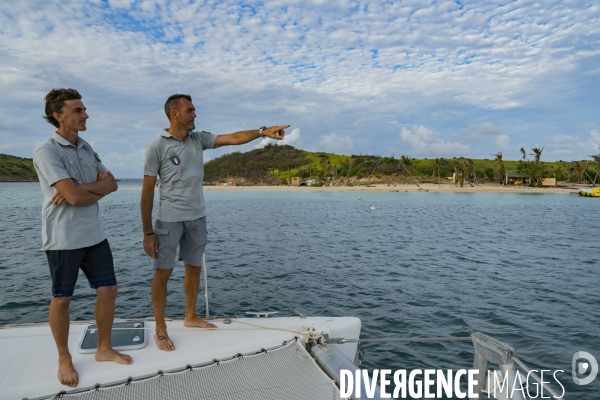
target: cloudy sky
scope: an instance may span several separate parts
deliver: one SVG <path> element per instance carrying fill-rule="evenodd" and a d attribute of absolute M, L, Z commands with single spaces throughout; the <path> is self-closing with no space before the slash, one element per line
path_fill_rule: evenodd
<path fill-rule="evenodd" d="M 492 158 L 491 154 L 501 151 L 507 159 L 519 159 L 519 148 L 545 147 L 542 160 L 579 160 L 600 152 L 600 6 L 597 1 L 559 0 L 396 1 L 304 0 L 245 1 L 93 0 L 19 0 L 0 4 L 0 152 L 30 158 L 34 147 L 49 137 L 54 128 L 42 119 L 45 94 L 54 87 L 78 88 L 89 113 L 88 130 L 83 134 L 117 177 L 142 177 L 144 147 L 168 124 L 162 108 L 167 97 L 176 92 L 192 94 L 198 113 L 197 128 L 219 134 L 277 124 L 292 124 L 285 141 L 301 149 L 348 154 L 373 154 L 387 156 Z M 256 141 L 244 146 L 207 151 L 210 159 L 231 151 L 248 151 L 267 142 Z"/>

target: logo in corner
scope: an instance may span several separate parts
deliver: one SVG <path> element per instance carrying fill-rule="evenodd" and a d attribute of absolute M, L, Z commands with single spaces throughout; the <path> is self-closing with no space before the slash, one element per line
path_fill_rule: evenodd
<path fill-rule="evenodd" d="M 175 165 L 179 165 L 181 162 L 180 158 L 176 155 L 176 156 L 170 158 L 171 162 Z"/>
<path fill-rule="evenodd" d="M 596 377 L 598 373 L 599 366 L 597 360 L 589 353 L 583 351 L 579 351 L 574 354 L 572 361 L 572 376 L 575 384 L 580 385 L 586 385 L 592 382 Z M 577 375 L 585 374 L 589 370 L 589 374 L 586 378 L 581 378 Z M 586 361 L 580 361 L 581 359 Z"/>

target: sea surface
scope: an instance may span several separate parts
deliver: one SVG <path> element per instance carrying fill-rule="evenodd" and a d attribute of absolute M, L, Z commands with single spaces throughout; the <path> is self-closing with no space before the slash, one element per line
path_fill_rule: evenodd
<path fill-rule="evenodd" d="M 600 360 L 600 199 L 584 198 L 571 194 L 491 193 L 381 193 L 270 191 L 206 191 L 209 239 L 207 250 L 210 307 L 212 315 L 242 315 L 247 311 L 278 311 L 285 316 L 295 314 L 284 303 L 309 316 L 357 316 L 363 321 L 361 338 L 458 337 L 481 331 L 514 346 L 521 360 L 533 369 L 564 370 L 556 375 L 566 389 L 566 399 L 600 399 L 600 376 L 590 385 L 578 386 L 572 382 L 572 357 L 576 351 L 587 351 Z M 38 183 L 0 183 L 0 325 L 46 321 L 50 296 L 50 280 L 45 255 L 41 251 L 41 191 Z M 100 216 L 114 254 L 119 290 L 116 314 L 117 318 L 152 317 L 150 298 L 152 262 L 143 252 L 139 207 L 141 180 L 120 182 L 120 190 L 102 200 Z M 474 351 L 470 343 L 413 344 L 381 343 L 364 345 L 364 369 L 448 369 L 471 368 Z M 72 320 L 93 320 L 94 294 L 81 273 L 71 308 Z M 184 307 L 182 288 L 183 266 L 179 263 L 169 284 L 167 316 L 183 317 Z M 198 306 L 201 315 L 205 309 L 201 293 Z M 555 391 L 562 392 L 550 375 Z"/>

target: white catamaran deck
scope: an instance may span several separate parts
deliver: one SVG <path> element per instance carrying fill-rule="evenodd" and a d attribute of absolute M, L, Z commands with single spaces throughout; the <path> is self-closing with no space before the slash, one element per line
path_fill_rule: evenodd
<path fill-rule="evenodd" d="M 168 321 L 169 334 L 176 346 L 176 351 L 167 353 L 159 350 L 154 343 L 154 321 L 145 321 L 148 346 L 142 349 L 123 351 L 132 356 L 134 363 L 128 366 L 111 363 L 99 363 L 94 360 L 94 353 L 82 354 L 77 351 L 83 333 L 92 322 L 71 324 L 69 343 L 74 365 L 79 374 L 79 386 L 74 389 L 93 388 L 97 383 L 103 387 L 108 383 L 126 381 L 128 377 L 149 377 L 161 371 L 184 369 L 188 365 L 194 366 L 205 363 L 210 363 L 215 359 L 223 361 L 230 360 L 239 354 L 248 354 L 275 347 L 281 347 L 283 343 L 298 338 L 303 345 L 309 338 L 323 333 L 334 337 L 359 338 L 361 326 L 360 320 L 352 317 L 311 317 L 303 319 L 298 317 L 280 318 L 254 318 L 232 319 L 229 325 L 220 320 L 213 321 L 218 329 L 196 329 L 183 327 L 182 321 Z M 48 324 L 30 326 L 6 327 L 0 330 L 0 399 L 14 399 L 52 397 L 60 392 L 74 390 L 60 384 L 56 377 L 58 355 Z M 356 352 L 356 342 L 335 346 L 352 361 Z M 225 398 L 213 390 L 212 393 L 198 393 L 198 397 L 188 398 Z M 291 370 L 284 373 L 289 374 L 290 385 L 294 379 L 304 380 L 302 376 L 295 376 Z M 236 374 L 234 369 L 227 374 L 227 381 Z M 324 396 L 331 396 L 331 388 L 326 388 Z M 287 353 L 282 349 L 276 351 L 282 356 Z M 274 365 L 281 365 L 282 360 L 277 360 Z M 256 392 L 259 385 L 251 390 Z M 239 393 L 247 399 L 247 394 Z"/>

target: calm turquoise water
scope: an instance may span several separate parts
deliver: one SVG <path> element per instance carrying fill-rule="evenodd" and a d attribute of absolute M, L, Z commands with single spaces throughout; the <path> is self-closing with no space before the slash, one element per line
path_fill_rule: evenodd
<path fill-rule="evenodd" d="M 207 251 L 211 313 L 241 315 L 247 311 L 279 311 L 283 315 L 293 315 L 270 294 L 308 315 L 357 316 L 363 321 L 362 338 L 466 336 L 479 330 L 513 345 L 524 363 L 537 369 L 564 370 L 558 377 L 567 390 L 567 399 L 600 399 L 600 375 L 590 386 L 576 386 L 571 379 L 571 358 L 576 351 L 587 351 L 600 360 L 600 216 L 600 201 L 567 194 L 408 193 L 256 192 L 205 191 L 208 217 L 209 243 Z M 47 321 L 50 282 L 45 256 L 40 251 L 41 192 L 37 183 L 0 184 L 0 324 Z M 119 191 L 101 201 L 101 218 L 114 252 L 120 291 L 117 303 L 117 318 L 152 316 L 149 296 L 152 273 L 151 260 L 143 253 L 139 207 L 141 181 L 123 182 Z M 366 353 L 363 366 L 370 369 L 467 368 L 472 365 L 473 350 L 470 344 L 365 344 Z M 93 319 L 94 294 L 81 273 L 71 311 L 73 319 Z M 167 315 L 183 316 L 182 265 L 178 266 L 171 281 Z"/>

